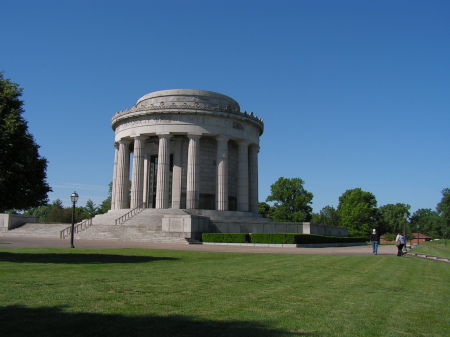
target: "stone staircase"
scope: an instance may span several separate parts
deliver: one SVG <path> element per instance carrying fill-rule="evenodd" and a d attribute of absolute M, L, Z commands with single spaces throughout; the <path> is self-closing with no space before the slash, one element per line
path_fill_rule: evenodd
<path fill-rule="evenodd" d="M 182 210 L 170 209 L 146 209 L 120 225 L 115 225 L 115 220 L 130 211 L 130 209 L 122 209 L 95 216 L 92 220 L 92 226 L 74 235 L 75 239 L 96 240 L 112 240 L 165 243 L 181 243 L 186 244 L 191 242 L 185 238 L 164 236 L 162 232 L 162 218 L 166 215 L 186 215 L 187 213 Z M 20 236 L 50 238 L 60 238 L 60 232 L 72 225 L 69 224 L 41 223 L 27 223 L 15 229 L 7 231 L 1 231 L 0 236 Z M 70 236 L 65 238 L 70 239 Z"/>
<path fill-rule="evenodd" d="M 63 224 L 59 223 L 27 223 L 15 229 L 4 231 L 0 231 L 0 237 L 9 236 L 24 236 L 29 237 L 52 238 L 60 238 L 60 232 L 69 226 L 67 223 Z"/>
<path fill-rule="evenodd" d="M 112 240 L 131 241 L 146 242 L 169 243 L 189 243 L 185 238 L 167 237 L 162 233 L 162 218 L 166 215 L 187 215 L 183 210 L 171 209 L 146 209 L 121 225 L 115 225 L 115 220 L 119 217 L 127 213 L 130 209 L 124 210 L 111 211 L 105 214 L 99 215 L 93 218 L 92 226 L 83 231 L 76 234 L 75 238 L 79 239 L 94 240 Z"/>

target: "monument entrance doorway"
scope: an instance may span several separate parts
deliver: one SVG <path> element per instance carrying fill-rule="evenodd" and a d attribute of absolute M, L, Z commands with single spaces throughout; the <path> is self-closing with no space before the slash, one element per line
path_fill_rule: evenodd
<path fill-rule="evenodd" d="M 148 189 L 147 187 L 148 194 L 147 199 L 148 201 L 147 208 L 156 208 L 156 199 L 158 183 L 157 184 L 158 168 L 158 155 L 150 155 L 149 164 L 150 162 L 150 167 L 148 171 Z M 168 191 L 169 197 L 168 203 L 169 207 L 167 208 L 172 208 L 172 199 L 173 165 L 174 167 L 173 160 L 173 156 L 171 153 L 170 157 L 169 172 L 169 189 Z"/>

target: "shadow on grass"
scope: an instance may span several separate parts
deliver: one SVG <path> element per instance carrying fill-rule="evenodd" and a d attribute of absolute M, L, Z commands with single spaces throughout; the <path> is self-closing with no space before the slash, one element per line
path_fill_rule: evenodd
<path fill-rule="evenodd" d="M 196 320 L 190 317 L 178 315 L 174 316 L 157 316 L 153 315 L 129 316 L 114 314 L 80 313 L 68 313 L 63 311 L 64 307 L 52 307 L 30 308 L 19 306 L 0 307 L 0 316 L 2 320 L 1 331 L 3 336 L 36 336 L 57 337 L 94 336 L 98 337 L 107 336 L 125 336 L 129 337 L 142 336 L 179 336 L 214 337 L 237 336 L 256 337 L 269 336 L 273 337 L 315 335 L 310 333 L 290 332 L 272 328 L 262 323 L 245 321 L 214 321 Z"/>
<path fill-rule="evenodd" d="M 72 254 L 44 254 L 20 253 L 0 252 L 0 261 L 20 263 L 32 263 L 75 264 L 100 264 L 123 263 L 143 263 L 164 260 L 179 260 L 176 258 L 143 256 L 109 255 L 111 254 L 80 254 L 76 253 Z"/>

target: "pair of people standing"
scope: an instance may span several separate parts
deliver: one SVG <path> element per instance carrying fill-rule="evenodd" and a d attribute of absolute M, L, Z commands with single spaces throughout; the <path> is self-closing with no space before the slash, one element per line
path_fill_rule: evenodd
<path fill-rule="evenodd" d="M 398 250 L 397 255 L 398 256 L 402 256 L 403 254 L 403 248 L 406 244 L 406 240 L 405 235 L 404 237 L 400 231 L 396 237 L 396 245 Z"/>

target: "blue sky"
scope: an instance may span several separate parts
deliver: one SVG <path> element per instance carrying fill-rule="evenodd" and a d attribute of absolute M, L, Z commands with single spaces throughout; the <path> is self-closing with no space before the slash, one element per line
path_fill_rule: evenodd
<path fill-rule="evenodd" d="M 40 154 L 48 159 L 48 183 L 54 188 L 49 200 L 59 198 L 69 207 L 69 195 L 75 190 L 80 196 L 79 205 L 84 205 L 89 198 L 98 204 L 107 197 L 108 184 L 112 179 L 114 149 L 111 119 L 115 112 L 132 107 L 141 96 L 154 91 L 168 89 L 202 89 L 221 93 L 238 100 L 242 111 L 253 112 L 265 122 L 259 158 L 259 198 L 262 202 L 270 193 L 270 187 L 280 176 L 304 179 L 306 189 L 314 194 L 313 207 L 315 212 L 328 205 L 337 206 L 339 198 L 346 190 L 359 187 L 374 194 L 380 206 L 392 203 L 409 203 L 412 213 L 420 208 L 435 208 L 442 196 L 440 190 L 450 186 L 450 113 L 450 1 L 409 0 L 383 1 L 315 1 L 181 0 L 147 1 L 84 0 L 68 1 L 0 0 L 0 43 L 0 68 L 5 76 L 24 88 L 25 117 L 40 149 Z"/>

